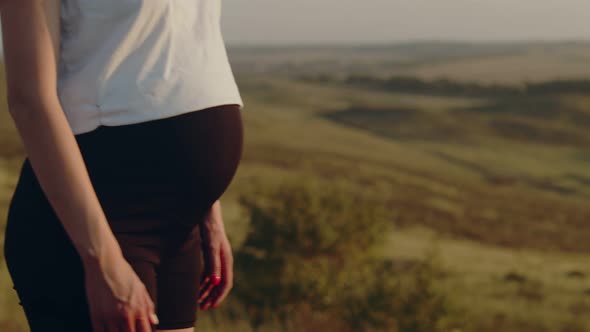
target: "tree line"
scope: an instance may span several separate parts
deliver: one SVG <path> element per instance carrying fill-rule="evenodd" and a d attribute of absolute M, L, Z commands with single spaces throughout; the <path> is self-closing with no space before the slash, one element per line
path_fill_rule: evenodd
<path fill-rule="evenodd" d="M 302 80 L 314 82 L 338 82 L 353 86 L 407 93 L 435 95 L 469 97 L 511 97 L 556 94 L 582 94 L 590 93 L 590 79 L 555 80 L 542 82 L 528 82 L 518 85 L 487 84 L 475 82 L 461 82 L 444 78 L 429 80 L 408 76 L 399 76 L 395 75 L 385 79 L 366 75 L 350 75 L 341 80 L 329 75 L 321 74 L 319 75 L 300 77 Z"/>

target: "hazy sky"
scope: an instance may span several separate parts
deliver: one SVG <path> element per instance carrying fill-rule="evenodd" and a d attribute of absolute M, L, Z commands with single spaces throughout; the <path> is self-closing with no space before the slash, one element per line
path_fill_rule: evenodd
<path fill-rule="evenodd" d="M 590 0 L 290 0 L 222 0 L 223 8 L 222 26 L 225 40 L 229 43 L 256 43 L 343 42 L 364 43 L 384 41 L 401 41 L 419 39 L 455 39 L 480 41 L 495 40 L 513 40 L 534 39 L 539 40 L 590 39 Z"/>

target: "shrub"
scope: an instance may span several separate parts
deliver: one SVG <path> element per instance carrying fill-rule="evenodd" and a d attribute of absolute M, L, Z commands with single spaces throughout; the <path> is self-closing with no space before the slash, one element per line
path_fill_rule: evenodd
<path fill-rule="evenodd" d="M 374 328 L 397 328 L 401 331 L 425 331 L 434 332 L 436 323 L 445 312 L 443 300 L 431 291 L 428 269 L 424 267 L 412 272 L 412 286 L 406 288 L 392 262 L 383 259 L 374 251 L 383 244 L 390 229 L 387 208 L 380 198 L 359 190 L 345 182 L 333 182 L 306 177 L 298 177 L 285 180 L 272 189 L 258 189 L 255 195 L 241 196 L 239 201 L 249 212 L 250 230 L 243 245 L 235 254 L 236 283 L 235 294 L 246 307 L 253 326 L 257 327 L 268 321 L 278 320 L 286 331 L 300 311 L 305 310 L 332 315 L 356 331 Z"/>

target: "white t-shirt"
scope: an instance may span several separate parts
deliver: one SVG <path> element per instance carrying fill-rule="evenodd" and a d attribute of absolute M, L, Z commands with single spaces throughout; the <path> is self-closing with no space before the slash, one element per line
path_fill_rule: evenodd
<path fill-rule="evenodd" d="M 225 104 L 239 104 L 241 110 L 244 105 L 229 62 L 220 27 L 221 9 L 221 0 L 61 0 L 61 26 L 60 59 L 58 73 L 58 93 L 61 104 L 74 134 L 88 132 L 102 125 L 112 126 L 136 123 L 163 118 Z"/>

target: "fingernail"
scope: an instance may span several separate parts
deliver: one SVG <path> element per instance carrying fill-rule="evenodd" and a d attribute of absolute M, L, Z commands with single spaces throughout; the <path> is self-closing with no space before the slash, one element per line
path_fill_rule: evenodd
<path fill-rule="evenodd" d="M 158 324 L 159 322 L 159 320 L 156 314 L 155 313 L 151 313 L 151 315 L 150 316 L 154 324 Z"/>
<path fill-rule="evenodd" d="M 218 285 L 221 281 L 221 277 L 217 275 L 215 275 L 211 278 L 213 279 L 213 283 L 214 285 Z"/>

